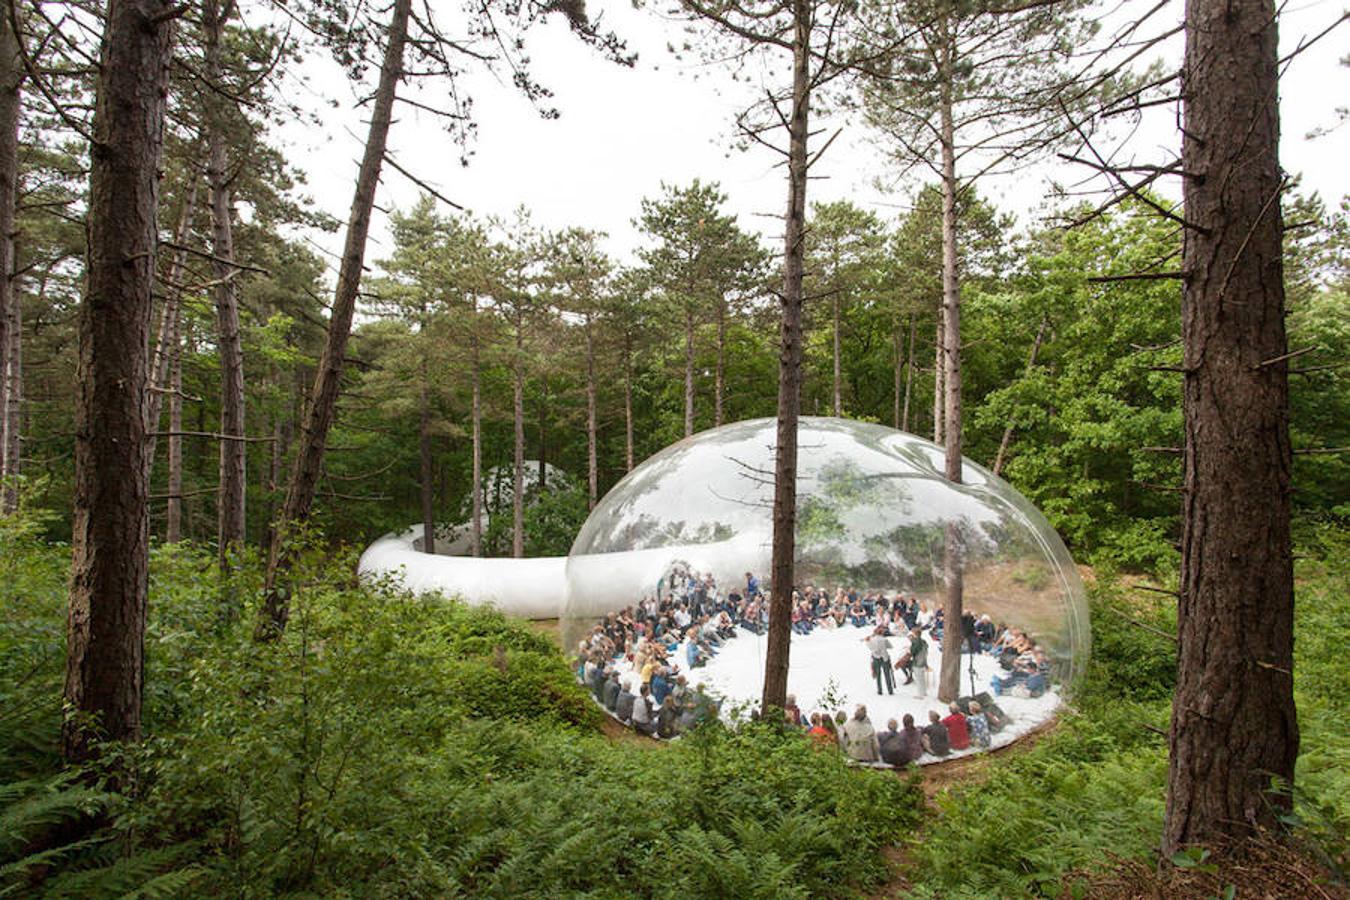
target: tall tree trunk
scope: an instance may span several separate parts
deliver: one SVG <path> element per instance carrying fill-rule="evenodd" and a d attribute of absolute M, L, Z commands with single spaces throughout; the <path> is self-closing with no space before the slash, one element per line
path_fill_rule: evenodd
<path fill-rule="evenodd" d="M 802 346 L 802 317 L 805 223 L 805 199 L 808 170 L 807 148 L 810 95 L 810 30 L 811 8 L 809 0 L 793 0 L 794 25 L 792 110 L 789 120 L 788 199 L 785 220 L 784 285 L 781 301 L 782 312 L 772 540 L 770 608 L 761 710 L 770 715 L 771 708 L 785 708 L 790 651 L 792 596 L 794 585 L 796 492 Z"/>
<path fill-rule="evenodd" d="M 725 296 L 720 296 L 717 310 L 717 315 L 715 391 L 714 425 L 719 428 L 724 421 L 725 363 L 726 319 L 727 306 Z"/>
<path fill-rule="evenodd" d="M 289 615 L 289 588 L 283 583 L 292 564 L 288 543 L 294 530 L 308 519 L 320 474 L 327 436 L 334 418 L 352 320 L 358 296 L 373 205 L 386 148 L 396 90 L 403 71 L 403 55 L 412 0 L 394 0 L 368 135 L 355 190 L 326 342 L 319 361 L 311 397 L 301 429 L 299 444 L 280 520 L 270 549 L 264 602 L 255 636 L 261 639 L 278 637 L 284 629 Z"/>
<path fill-rule="evenodd" d="M 624 361 L 624 403 L 625 425 L 625 472 L 631 471 L 634 466 L 634 433 L 633 410 L 632 371 L 632 357 L 631 334 L 626 334 L 625 338 Z"/>
<path fill-rule="evenodd" d="M 958 485 L 962 479 L 962 394 L 960 308 L 961 299 L 957 261 L 957 244 L 955 151 L 950 72 L 954 62 L 949 49 L 945 55 L 940 111 L 942 179 L 943 308 L 945 360 L 945 478 Z M 964 535 L 958 522 L 952 521 L 945 527 L 944 544 L 945 619 L 938 693 L 940 701 L 951 702 L 960 694 L 964 565 L 965 559 Z"/>
<path fill-rule="evenodd" d="M 943 444 L 945 410 L 944 377 L 946 364 L 944 346 L 945 312 L 940 308 L 938 312 L 935 339 L 934 391 L 933 398 L 933 443 Z"/>
<path fill-rule="evenodd" d="M 591 314 L 587 313 L 584 321 L 587 361 L 587 434 L 588 456 L 588 508 L 593 509 L 598 499 L 597 421 L 597 390 L 595 368 L 595 356 Z"/>
<path fill-rule="evenodd" d="M 246 507 L 245 383 L 236 279 L 240 270 L 234 265 L 235 255 L 231 218 L 230 174 L 223 113 L 215 96 L 208 119 L 208 154 L 207 177 L 210 190 L 214 284 L 213 293 L 218 325 L 217 346 L 221 364 L 221 413 L 219 455 L 218 522 L 217 532 L 219 560 L 222 572 L 229 572 L 231 555 L 243 545 L 246 537 Z M 222 69 L 220 54 L 226 24 L 233 12 L 233 1 L 204 0 L 203 11 L 206 79 L 218 83 Z"/>
<path fill-rule="evenodd" d="M 190 238 L 191 223 L 195 214 L 199 182 L 196 176 L 192 174 L 187 196 L 181 209 L 174 235 L 175 249 L 171 259 L 154 351 L 151 364 L 149 389 L 146 406 L 147 445 L 146 454 L 147 478 L 152 474 L 164 397 L 171 377 L 171 362 L 177 350 L 172 338 L 179 326 L 181 294 L 186 260 L 186 247 Z"/>
<path fill-rule="evenodd" d="M 893 335 L 893 428 L 900 429 L 901 422 L 901 413 L 903 370 L 904 363 L 903 346 L 903 334 L 898 320 Z"/>
<path fill-rule="evenodd" d="M 472 309 L 473 314 L 471 326 L 475 329 L 471 338 L 472 446 L 471 450 L 472 460 L 471 540 L 471 556 L 476 557 L 482 556 L 482 518 L 483 502 L 482 465 L 482 435 L 480 355 L 478 333 L 477 297 L 474 297 Z"/>
<path fill-rule="evenodd" d="M 541 398 L 538 410 L 538 447 L 537 468 L 538 484 L 541 489 L 546 486 L 547 446 L 547 415 L 549 408 L 548 381 L 547 373 L 543 372 L 541 376 Z"/>
<path fill-rule="evenodd" d="M 17 294 L 13 295 L 8 317 L 8 372 L 5 380 L 5 390 L 8 395 L 3 425 L 4 439 L 2 452 L 5 460 L 5 473 L 8 479 L 3 488 L 3 493 L 0 499 L 0 510 L 11 512 L 17 509 L 19 500 L 17 480 L 22 473 L 22 443 L 25 385 L 23 363 L 23 319 L 20 299 Z M 40 293 L 45 293 L 45 275 L 43 289 Z"/>
<path fill-rule="evenodd" d="M 832 297 L 832 340 L 833 374 L 833 416 L 838 417 L 842 416 L 842 378 L 841 355 L 841 299 L 837 290 Z"/>
<path fill-rule="evenodd" d="M 685 361 L 684 434 L 685 438 L 694 434 L 694 420 L 695 396 L 694 373 L 695 319 L 692 305 L 686 305 L 685 314 Z"/>
<path fill-rule="evenodd" d="M 524 380 L 523 313 L 517 308 L 515 320 L 515 347 L 513 395 L 514 437 L 513 472 L 512 553 L 513 558 L 522 558 L 524 554 L 523 542 L 524 476 Z"/>
<path fill-rule="evenodd" d="M 167 443 L 167 499 L 165 539 L 167 543 L 178 543 L 182 538 L 182 448 L 183 444 L 182 429 L 183 384 L 182 379 L 182 323 L 181 311 L 175 302 L 169 337 L 169 432 Z"/>
<path fill-rule="evenodd" d="M 904 398 L 900 426 L 901 430 L 908 432 L 909 426 L 913 376 L 916 367 L 915 363 L 914 354 L 917 326 L 915 318 L 911 316 L 909 322 L 908 346 L 906 356 L 904 391 Z"/>
<path fill-rule="evenodd" d="M 4 21 L 0 23 L 0 514 L 12 513 L 18 506 L 17 477 L 20 473 L 20 398 L 10 385 L 21 385 L 21 319 L 15 274 L 15 211 L 18 183 L 18 137 L 23 69 L 19 53 L 19 39 L 12 27 L 10 4 L 15 0 L 7 0 L 0 8 Z"/>
<path fill-rule="evenodd" d="M 1011 418 L 1003 433 L 993 466 L 992 472 L 996 477 L 1001 474 L 1015 426 Z M 1039 350 L 1042 344 L 1048 324 L 1048 317 L 1043 316 L 1040 323 L 1030 352 L 1025 375 L 1030 376 L 1034 370 Z"/>
<path fill-rule="evenodd" d="M 1247 835 L 1252 828 L 1273 828 L 1289 806 L 1299 739 L 1293 691 L 1293 580 L 1290 528 L 1290 447 L 1280 199 L 1284 184 L 1278 159 L 1277 16 L 1271 0 L 1189 0 L 1186 9 L 1185 101 L 1182 161 L 1185 217 L 1193 226 L 1184 229 L 1182 318 L 1185 433 L 1178 669 L 1170 734 L 1170 765 L 1162 848 L 1165 859 L 1185 845 Z"/>
<path fill-rule="evenodd" d="M 148 482 L 144 467 L 147 360 L 157 237 L 158 182 L 175 11 L 166 0 L 109 0 L 105 13 L 91 151 L 87 222 L 88 244 L 84 299 L 79 311 L 79 351 L 76 376 L 74 513 L 64 701 L 69 711 L 62 730 L 62 754 L 69 763 L 80 763 L 95 754 L 95 737 L 134 742 L 140 738 L 148 558 Z"/>
<path fill-rule="evenodd" d="M 423 534 L 423 553 L 435 554 L 434 473 L 431 432 L 431 397 L 429 365 L 424 351 L 420 363 L 419 425 L 420 493 Z M 420 337 L 425 341 L 426 313 L 423 309 L 423 333 Z"/>

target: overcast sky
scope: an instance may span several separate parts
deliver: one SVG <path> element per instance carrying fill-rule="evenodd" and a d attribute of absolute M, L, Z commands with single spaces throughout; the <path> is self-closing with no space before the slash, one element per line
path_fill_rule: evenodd
<path fill-rule="evenodd" d="M 769 150 L 731 151 L 733 120 L 750 87 L 731 82 L 720 68 L 674 59 L 666 47 L 686 40 L 679 26 L 621 0 L 590 0 L 587 8 L 640 55 L 635 69 L 621 68 L 582 44 L 557 21 L 535 29 L 529 39 L 534 76 L 552 89 L 562 118 L 546 121 L 508 84 L 479 73 L 468 81 L 478 128 L 469 167 L 459 166 L 460 151 L 432 116 L 400 104 L 390 149 L 399 164 L 477 214 L 506 216 L 523 203 L 538 223 L 553 228 L 575 225 L 607 231 L 609 252 L 625 260 L 641 240 L 632 226 L 641 198 L 658 195 L 662 181 L 682 186 L 696 178 L 720 183 L 743 226 L 771 237 L 782 232 L 777 219 L 785 205 L 785 173 Z M 1350 188 L 1350 126 L 1310 141 L 1308 131 L 1335 123 L 1335 107 L 1350 100 L 1350 69 L 1338 64 L 1349 28 L 1344 28 L 1295 59 L 1281 84 L 1282 165 L 1302 177 L 1302 191 L 1317 190 L 1334 205 Z M 287 86 L 288 96 L 322 112 L 323 127 L 295 124 L 281 132 L 291 157 L 308 175 L 310 192 L 319 206 L 345 223 L 365 126 L 352 104 L 357 92 L 334 65 L 316 54 Z M 902 210 L 906 194 L 877 190 L 876 180 L 894 180 L 881 151 L 857 121 L 829 121 L 844 131 L 814 171 L 807 201 L 847 198 L 890 219 Z M 1048 165 L 989 184 L 982 193 L 1026 223 L 1046 199 L 1051 179 L 1076 180 L 1082 173 Z M 1343 12 L 1338 0 L 1292 1 L 1281 19 L 1282 54 L 1297 47 L 1300 38 L 1318 33 Z M 1180 147 L 1172 116 L 1159 116 L 1131 139 L 1139 160 L 1161 162 Z M 378 202 L 382 207 L 408 208 L 422 191 L 387 166 Z M 378 215 L 367 260 L 379 260 L 388 250 L 386 221 Z M 1166 47 L 1170 65 L 1178 65 L 1182 46 L 1177 39 Z M 1180 20 L 1180 4 L 1159 22 L 1159 31 Z M 328 250 L 338 250 L 341 235 L 320 238 Z M 1152 6 L 1128 2 L 1125 14 Z"/>

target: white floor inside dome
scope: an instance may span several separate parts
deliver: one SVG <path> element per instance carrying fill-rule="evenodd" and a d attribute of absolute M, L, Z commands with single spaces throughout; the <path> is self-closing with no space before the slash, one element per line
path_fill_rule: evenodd
<path fill-rule="evenodd" d="M 937 699 L 937 678 L 942 654 L 929 637 L 929 685 L 926 698 L 918 698 L 914 684 L 904 685 L 903 673 L 895 671 L 895 694 L 878 696 L 870 665 L 870 655 L 862 641 L 872 630 L 846 625 L 834 630 L 817 629 L 809 635 L 792 635 L 788 685 L 805 717 L 818 710 L 833 714 L 842 709 L 851 717 L 856 703 L 866 704 L 869 719 L 879 732 L 891 717 L 901 723 L 904 713 L 911 713 L 920 728 L 928 723 L 929 709 L 946 716 L 948 710 Z M 724 717 L 757 706 L 763 684 L 763 664 L 767 639 L 739 628 L 737 637 L 724 643 L 719 652 L 706 666 L 689 671 L 683 664 L 684 646 L 675 657 L 691 688 L 699 684 L 723 699 Z M 1010 725 L 991 737 L 994 749 L 1008 744 L 1052 718 L 1061 700 L 1056 688 L 1037 698 L 1019 698 L 1006 694 L 993 699 L 1012 721 Z M 993 657 L 984 653 L 975 657 L 975 693 L 990 692 L 991 675 L 1004 674 Z M 970 656 L 962 656 L 962 695 L 971 694 Z M 901 638 L 891 637 L 893 661 L 903 653 Z M 630 677 L 632 671 L 626 662 L 620 663 L 620 678 Z M 827 710 L 821 699 L 831 692 L 835 700 Z M 979 751 L 955 751 L 945 760 Z M 920 763 L 938 762 L 937 758 L 925 754 Z"/>

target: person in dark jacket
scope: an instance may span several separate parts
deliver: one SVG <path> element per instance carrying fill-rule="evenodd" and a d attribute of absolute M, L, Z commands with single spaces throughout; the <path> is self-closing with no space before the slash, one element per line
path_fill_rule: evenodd
<path fill-rule="evenodd" d="M 635 695 L 631 691 L 631 681 L 623 681 L 621 690 L 616 699 L 615 714 L 620 721 L 628 723 L 631 719 L 635 699 Z"/>
<path fill-rule="evenodd" d="M 673 697 L 666 695 L 656 715 L 656 732 L 659 737 L 669 739 L 675 736 L 678 732 L 678 723 L 680 712 Z"/>
<path fill-rule="evenodd" d="M 901 735 L 897 729 L 898 725 L 897 721 L 893 718 L 888 720 L 886 730 L 877 734 L 882 761 L 892 766 L 901 767 L 908 764 L 909 760 L 905 755 Z"/>
<path fill-rule="evenodd" d="M 621 687 L 617 671 L 612 668 L 603 686 L 602 701 L 603 705 L 611 712 L 615 711 L 618 698 L 621 691 Z"/>
<path fill-rule="evenodd" d="M 936 711 L 929 711 L 929 724 L 923 728 L 923 743 L 925 751 L 936 757 L 944 757 L 950 754 L 951 748 L 949 735 L 947 729 L 942 723 L 940 716 Z"/>

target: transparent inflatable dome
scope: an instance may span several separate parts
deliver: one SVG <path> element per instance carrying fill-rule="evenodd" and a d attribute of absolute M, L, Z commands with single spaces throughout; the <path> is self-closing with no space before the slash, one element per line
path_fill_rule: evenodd
<path fill-rule="evenodd" d="M 1087 607 L 1077 569 L 1060 539 L 1041 514 L 1010 485 L 967 460 L 959 486 L 943 478 L 943 450 L 931 442 L 883 426 L 835 418 L 804 418 L 800 422 L 794 625 L 789 686 L 801 707 L 829 711 L 871 699 L 903 715 L 888 698 L 902 695 L 920 727 L 935 708 L 940 654 L 932 617 L 943 604 L 947 542 L 954 541 L 961 574 L 969 653 L 962 663 L 962 694 L 988 694 L 1016 718 L 1020 701 L 1029 701 L 1024 718 L 1043 721 L 1084 669 L 1089 643 Z M 598 626 L 610 637 L 604 652 L 621 671 L 643 644 L 663 643 L 662 662 L 673 676 L 701 682 L 730 706 L 753 703 L 761 685 L 771 546 L 775 420 L 760 418 L 707 431 L 674 444 L 634 469 L 606 495 L 582 526 L 567 561 L 562 630 L 567 650 L 585 656 Z M 869 669 L 866 640 L 880 625 L 888 632 L 894 662 L 907 655 L 915 629 L 929 646 L 929 685 L 925 697 L 896 670 L 897 694 L 875 694 L 891 686 Z M 889 718 L 885 709 L 870 715 L 879 731 Z M 713 632 L 705 619 L 721 625 L 722 640 Z"/>

